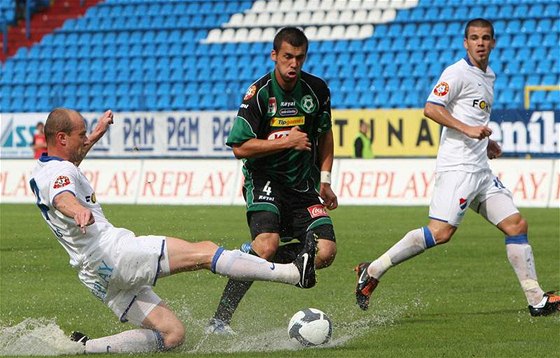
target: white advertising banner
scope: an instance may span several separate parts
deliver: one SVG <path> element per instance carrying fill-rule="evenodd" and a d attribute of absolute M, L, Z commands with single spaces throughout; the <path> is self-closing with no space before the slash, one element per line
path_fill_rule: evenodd
<path fill-rule="evenodd" d="M 105 203 L 179 205 L 243 205 L 241 162 L 233 159 L 183 159 L 113 159 L 107 160 L 85 159 L 80 168 L 90 180 L 100 202 Z M 429 205 L 433 188 L 435 159 L 377 159 L 371 160 L 349 159 L 335 159 L 332 176 L 333 188 L 339 199 L 340 205 Z M 544 159 L 501 159 L 490 162 L 494 172 L 511 192 L 517 205 L 521 207 L 560 207 L 560 160 Z M 0 203 L 34 203 L 35 199 L 29 187 L 29 178 L 35 163 L 33 159 L 11 160 L 2 159 L 0 163 Z"/>

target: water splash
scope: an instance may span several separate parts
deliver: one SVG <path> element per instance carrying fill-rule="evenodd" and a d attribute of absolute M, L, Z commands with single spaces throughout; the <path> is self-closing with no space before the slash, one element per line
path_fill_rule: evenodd
<path fill-rule="evenodd" d="M 0 325 L 0 355 L 35 356 L 51 356 L 67 354 L 78 354 L 83 353 L 84 347 L 81 343 L 72 342 L 56 323 L 54 319 L 39 318 L 41 319 L 28 318 L 14 326 L 8 326 Z"/>

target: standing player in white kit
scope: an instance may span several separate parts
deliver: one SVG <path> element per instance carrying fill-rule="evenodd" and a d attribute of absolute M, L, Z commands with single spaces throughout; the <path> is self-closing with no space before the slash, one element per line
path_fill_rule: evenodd
<path fill-rule="evenodd" d="M 493 25 L 487 20 L 479 18 L 467 22 L 464 35 L 464 46 L 468 53 L 464 58 L 445 69 L 429 97 L 424 110 L 425 115 L 443 126 L 436 164 L 436 177 L 433 197 L 430 205 L 428 225 L 408 232 L 402 239 L 372 263 L 360 263 L 356 269 L 358 276 L 356 292 L 357 305 L 365 311 L 368 307 L 371 294 L 376 287 L 382 275 L 390 268 L 423 252 L 428 248 L 448 242 L 457 229 L 469 207 L 504 232 L 507 256 L 516 274 L 528 302 L 531 316 L 540 316 L 558 312 L 560 305 L 560 296 L 552 292 L 545 293 L 538 284 L 532 249 L 528 241 L 528 225 L 513 202 L 511 194 L 491 171 L 487 161 L 501 156 L 501 149 L 497 143 L 489 139 L 492 132 L 488 125 L 493 102 L 495 74 L 488 65 L 489 57 L 495 45 Z"/>
<path fill-rule="evenodd" d="M 315 283 L 314 259 L 316 246 L 313 240 L 306 241 L 303 249 L 292 264 L 275 264 L 237 250 L 232 251 L 226 250 L 209 241 L 191 243 L 177 238 L 161 236 L 137 236 L 127 229 L 114 227 L 105 217 L 91 185 L 78 167 L 91 147 L 102 137 L 113 122 L 113 114 L 109 110 L 100 118 L 97 126 L 88 138 L 83 117 L 74 110 L 59 108 L 50 113 L 45 125 L 47 151 L 38 161 L 31 178 L 30 183 L 43 217 L 69 255 L 71 264 L 78 272 L 79 279 L 94 295 L 100 299 L 124 322 L 129 322 L 140 327 L 111 336 L 93 339 L 75 331 L 71 338 L 84 344 L 85 353 L 122 352 L 152 352 L 170 349 L 180 345 L 184 342 L 185 329 L 182 323 L 155 293 L 152 288 L 158 278 L 180 272 L 204 269 L 239 280 L 264 280 L 292 284 L 302 288 L 312 287 Z"/>

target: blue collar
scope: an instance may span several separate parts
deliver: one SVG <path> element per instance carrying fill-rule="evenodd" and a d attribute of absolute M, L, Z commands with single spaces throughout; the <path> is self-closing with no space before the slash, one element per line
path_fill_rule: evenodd
<path fill-rule="evenodd" d="M 52 161 L 53 160 L 59 161 L 63 161 L 65 160 L 59 157 L 53 156 L 48 156 L 48 154 L 47 153 L 43 153 L 39 159 L 39 161 L 44 162 Z"/>
<path fill-rule="evenodd" d="M 475 65 L 471 62 L 469 57 L 467 53 L 464 58 L 464 59 L 470 66 L 474 66 Z"/>

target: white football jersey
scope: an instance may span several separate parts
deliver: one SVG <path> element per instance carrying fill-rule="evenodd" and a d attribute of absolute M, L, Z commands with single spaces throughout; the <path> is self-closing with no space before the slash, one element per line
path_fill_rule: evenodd
<path fill-rule="evenodd" d="M 45 220 L 61 244 L 66 250 L 70 257 L 70 264 L 77 268 L 81 266 L 87 261 L 92 259 L 91 255 L 100 245 L 100 239 L 109 231 L 114 228 L 104 216 L 101 206 L 96 200 L 94 190 L 80 169 L 70 162 L 57 157 L 43 155 L 38 161 L 32 173 L 30 184 L 37 200 L 37 204 Z M 73 218 L 67 217 L 55 208 L 53 204 L 54 199 L 59 193 L 70 192 L 77 198 L 81 205 L 90 209 L 96 222 L 86 227 L 86 234 L 82 233 Z"/>
<path fill-rule="evenodd" d="M 488 125 L 490 118 L 490 114 L 493 103 L 495 74 L 491 68 L 487 67 L 486 72 L 473 65 L 467 56 L 444 70 L 428 98 L 428 102 L 443 106 L 450 112 L 452 116 L 464 123 L 471 126 Z M 482 140 L 470 138 L 454 129 L 443 127 L 436 163 L 436 171 L 460 170 L 470 172 L 475 172 L 489 168 L 486 151 L 488 142 L 488 137 Z"/>

